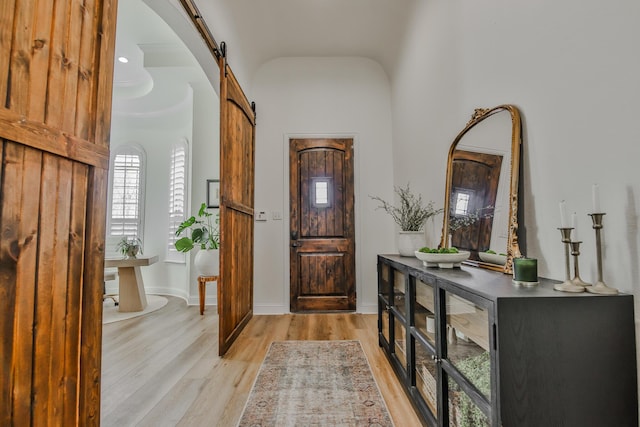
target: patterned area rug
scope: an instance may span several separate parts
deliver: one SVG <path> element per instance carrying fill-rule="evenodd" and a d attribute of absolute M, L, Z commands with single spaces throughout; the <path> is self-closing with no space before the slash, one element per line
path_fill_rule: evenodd
<path fill-rule="evenodd" d="M 273 342 L 263 362 L 239 423 L 239 427 L 304 426 L 338 426 L 342 427 L 353 426 L 393 426 L 388 411 L 373 377 L 367 360 L 359 341 L 283 341 Z"/>

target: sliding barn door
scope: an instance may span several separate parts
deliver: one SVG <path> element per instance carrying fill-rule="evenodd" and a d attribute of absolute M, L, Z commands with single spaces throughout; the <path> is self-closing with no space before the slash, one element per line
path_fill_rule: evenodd
<path fill-rule="evenodd" d="M 219 333 L 219 354 L 224 355 L 252 316 L 253 310 L 253 245 L 254 209 L 254 165 L 255 115 L 242 90 L 229 67 L 222 57 L 221 62 L 221 88 L 220 92 L 221 108 L 221 176 L 220 225 L 221 232 L 220 267 L 220 281 L 218 287 Z"/>
<path fill-rule="evenodd" d="M 0 0 L 0 324 L 0 426 L 54 425 L 58 426 L 99 425 L 102 295 L 109 128 L 116 11 L 116 0 Z"/>

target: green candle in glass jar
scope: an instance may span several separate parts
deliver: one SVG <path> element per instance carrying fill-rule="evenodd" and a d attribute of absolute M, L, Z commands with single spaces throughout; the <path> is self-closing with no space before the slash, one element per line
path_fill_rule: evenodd
<path fill-rule="evenodd" d="M 537 267 L 537 259 L 533 258 L 528 258 L 525 257 L 521 258 L 513 258 L 513 271 L 514 281 L 519 282 L 525 282 L 536 283 L 538 282 Z"/>

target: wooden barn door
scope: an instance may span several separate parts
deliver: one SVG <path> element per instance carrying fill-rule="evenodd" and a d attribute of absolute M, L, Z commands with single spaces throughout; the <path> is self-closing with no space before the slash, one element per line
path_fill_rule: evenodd
<path fill-rule="evenodd" d="M 104 243 L 113 56 L 115 37 L 116 0 L 0 0 L 0 233 L 0 426 L 54 425 L 61 426 L 100 425 L 100 374 Z"/>
<path fill-rule="evenodd" d="M 220 261 L 220 281 L 218 287 L 219 332 L 219 355 L 224 355 L 253 315 L 253 252 L 254 206 L 254 168 L 255 114 L 223 56 L 220 61 L 221 79 L 220 99 L 221 103 L 221 158 L 220 228 L 221 232 Z"/>

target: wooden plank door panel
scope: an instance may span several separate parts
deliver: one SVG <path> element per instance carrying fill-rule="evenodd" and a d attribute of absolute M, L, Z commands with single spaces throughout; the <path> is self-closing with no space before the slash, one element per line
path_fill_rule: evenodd
<path fill-rule="evenodd" d="M 292 139 L 290 143 L 290 222 L 291 244 L 290 255 L 291 311 L 318 311 L 355 310 L 356 299 L 355 290 L 355 256 L 353 166 L 353 141 L 349 139 Z"/>
<path fill-rule="evenodd" d="M 239 84 L 223 57 L 221 61 L 221 88 L 220 92 L 221 112 L 221 168 L 220 219 L 221 238 L 220 253 L 220 280 L 218 286 L 219 327 L 219 355 L 224 355 L 253 315 L 253 251 L 254 209 L 254 175 L 255 115 Z"/>
<path fill-rule="evenodd" d="M 0 133 L 0 231 L 0 379 L 0 425 L 98 425 L 100 421 L 100 376 L 102 300 L 107 173 L 116 10 L 115 0 L 44 0 L 0 1 Z"/>

